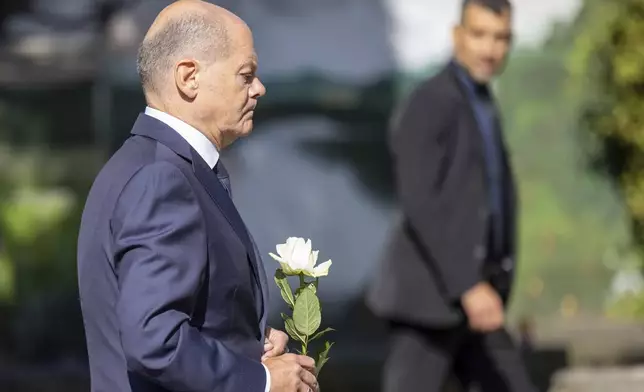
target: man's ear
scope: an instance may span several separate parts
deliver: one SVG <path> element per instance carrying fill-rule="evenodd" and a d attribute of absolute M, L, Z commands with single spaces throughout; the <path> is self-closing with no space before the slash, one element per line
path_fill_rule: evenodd
<path fill-rule="evenodd" d="M 458 45 L 459 39 L 459 37 L 462 31 L 462 26 L 459 22 L 459 24 L 456 24 L 452 29 L 452 44 L 455 49 Z"/>
<path fill-rule="evenodd" d="M 175 67 L 174 78 L 176 87 L 184 97 L 190 100 L 194 100 L 196 98 L 198 90 L 198 79 L 200 67 L 198 61 L 191 59 L 183 59 L 178 62 Z"/>

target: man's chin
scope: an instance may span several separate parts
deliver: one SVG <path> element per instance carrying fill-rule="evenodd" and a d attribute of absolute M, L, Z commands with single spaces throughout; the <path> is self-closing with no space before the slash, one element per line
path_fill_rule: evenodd
<path fill-rule="evenodd" d="M 472 77 L 477 83 L 486 84 L 490 82 L 493 78 L 495 74 L 485 73 L 478 73 L 473 75 L 472 76 Z"/>
<path fill-rule="evenodd" d="M 501 71 L 499 68 L 493 67 L 488 67 L 481 69 L 471 72 L 471 77 L 479 83 L 486 84 L 492 81 Z"/>
<path fill-rule="evenodd" d="M 240 128 L 240 136 L 243 137 L 248 135 L 252 132 L 254 127 L 254 123 L 252 118 L 251 118 L 244 120 L 241 127 Z"/>

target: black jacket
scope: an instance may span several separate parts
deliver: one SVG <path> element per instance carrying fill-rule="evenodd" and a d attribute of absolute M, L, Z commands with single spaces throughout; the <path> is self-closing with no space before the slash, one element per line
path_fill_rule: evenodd
<path fill-rule="evenodd" d="M 514 267 L 516 220 L 516 197 L 513 177 L 504 143 L 501 149 L 504 175 L 503 190 L 506 236 L 501 254 L 491 259 L 488 254 L 488 227 L 490 223 L 486 168 L 483 141 L 473 110 L 464 89 L 457 77 L 455 65 L 450 63 L 440 73 L 426 81 L 413 91 L 392 121 L 390 144 L 402 217 L 394 232 L 383 261 L 367 294 L 367 304 L 379 316 L 395 321 L 432 326 L 447 326 L 463 322 L 463 316 L 459 300 L 462 293 L 478 282 L 493 275 L 502 277 L 507 284 L 497 288 L 505 298 L 509 293 Z"/>

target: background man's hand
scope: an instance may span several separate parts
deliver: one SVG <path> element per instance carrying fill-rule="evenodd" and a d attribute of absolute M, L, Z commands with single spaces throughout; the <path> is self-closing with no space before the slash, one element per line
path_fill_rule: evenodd
<path fill-rule="evenodd" d="M 485 282 L 479 283 L 463 294 L 461 298 L 461 303 L 465 311 L 471 329 L 478 332 L 491 332 L 501 328 L 504 323 L 504 313 L 502 301 L 499 295 L 489 283 Z"/>
<path fill-rule="evenodd" d="M 286 352 L 289 339 L 288 335 L 282 331 L 268 327 L 266 333 L 264 345 L 264 351 L 263 355 L 261 359 L 263 361 L 268 358 L 275 357 L 283 354 Z"/>
<path fill-rule="evenodd" d="M 310 391 L 319 392 L 317 380 L 313 373 L 315 366 L 315 362 L 312 358 L 305 356 L 293 354 L 285 354 L 279 356 L 268 358 L 263 362 L 270 372 L 271 380 L 270 392 L 306 392 Z"/>

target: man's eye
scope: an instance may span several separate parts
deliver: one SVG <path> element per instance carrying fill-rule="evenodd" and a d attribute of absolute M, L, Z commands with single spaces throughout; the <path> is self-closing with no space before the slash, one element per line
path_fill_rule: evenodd
<path fill-rule="evenodd" d="M 485 32 L 480 30 L 473 30 L 469 33 L 475 38 L 483 38 L 481 37 L 485 36 Z"/>
<path fill-rule="evenodd" d="M 255 75 L 253 74 L 244 74 L 241 76 L 243 76 L 246 83 L 251 83 L 255 77 Z"/>

